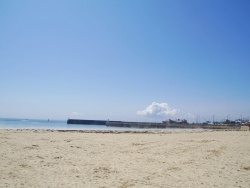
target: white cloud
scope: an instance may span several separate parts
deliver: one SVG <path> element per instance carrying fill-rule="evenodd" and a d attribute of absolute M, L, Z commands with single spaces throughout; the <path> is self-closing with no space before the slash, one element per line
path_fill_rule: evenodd
<path fill-rule="evenodd" d="M 75 116 L 79 116 L 81 114 L 77 112 L 72 112 L 71 115 Z"/>
<path fill-rule="evenodd" d="M 168 115 L 173 116 L 179 113 L 181 111 L 177 109 L 174 109 L 170 108 L 168 104 L 166 103 L 158 103 L 154 102 L 150 105 L 146 108 L 146 109 L 138 111 L 137 113 L 138 115 L 147 116 L 164 116 Z"/>

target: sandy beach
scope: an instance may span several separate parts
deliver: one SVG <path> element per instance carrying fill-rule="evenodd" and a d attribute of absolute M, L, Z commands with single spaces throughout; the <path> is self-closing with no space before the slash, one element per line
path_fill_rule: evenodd
<path fill-rule="evenodd" d="M 115 131 L 111 132 L 77 131 L 22 130 L 2 130 L 0 132 L 0 187 L 118 187 L 122 188 L 131 187 L 222 187 L 250 187 L 250 131 L 180 131 L 165 131 L 123 132 Z"/>

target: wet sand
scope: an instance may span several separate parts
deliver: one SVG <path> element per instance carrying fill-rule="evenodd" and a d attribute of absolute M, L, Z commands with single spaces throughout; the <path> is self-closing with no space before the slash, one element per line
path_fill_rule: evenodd
<path fill-rule="evenodd" d="M 0 132 L 0 187 L 118 187 L 122 188 L 131 187 L 224 187 L 250 187 L 250 131 L 204 131 L 200 130 L 194 131 L 151 131 L 133 132 L 107 131 L 103 132 L 87 131 L 66 131 L 32 130 L 2 130 Z"/>

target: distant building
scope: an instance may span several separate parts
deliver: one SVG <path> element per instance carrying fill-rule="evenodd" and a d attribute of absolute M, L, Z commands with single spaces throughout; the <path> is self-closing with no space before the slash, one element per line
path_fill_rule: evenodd
<path fill-rule="evenodd" d="M 201 124 L 208 125 L 212 125 L 216 124 L 210 121 L 206 121 Z"/>
<path fill-rule="evenodd" d="M 250 121 L 246 121 L 244 125 L 247 126 L 249 126 L 250 128 Z"/>
<path fill-rule="evenodd" d="M 242 124 L 242 120 L 241 119 L 237 119 L 236 121 L 235 119 L 235 124 L 240 125 Z"/>

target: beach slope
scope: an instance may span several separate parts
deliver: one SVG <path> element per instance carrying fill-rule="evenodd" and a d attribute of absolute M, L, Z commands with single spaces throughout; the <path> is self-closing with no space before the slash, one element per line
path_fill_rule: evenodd
<path fill-rule="evenodd" d="M 131 187 L 250 187 L 250 132 L 232 131 L 156 131 L 143 133 L 139 132 L 130 133 L 126 132 L 116 132 L 110 133 L 70 131 L 28 130 L 0 130 L 0 187 L 118 187 L 122 188 Z"/>

